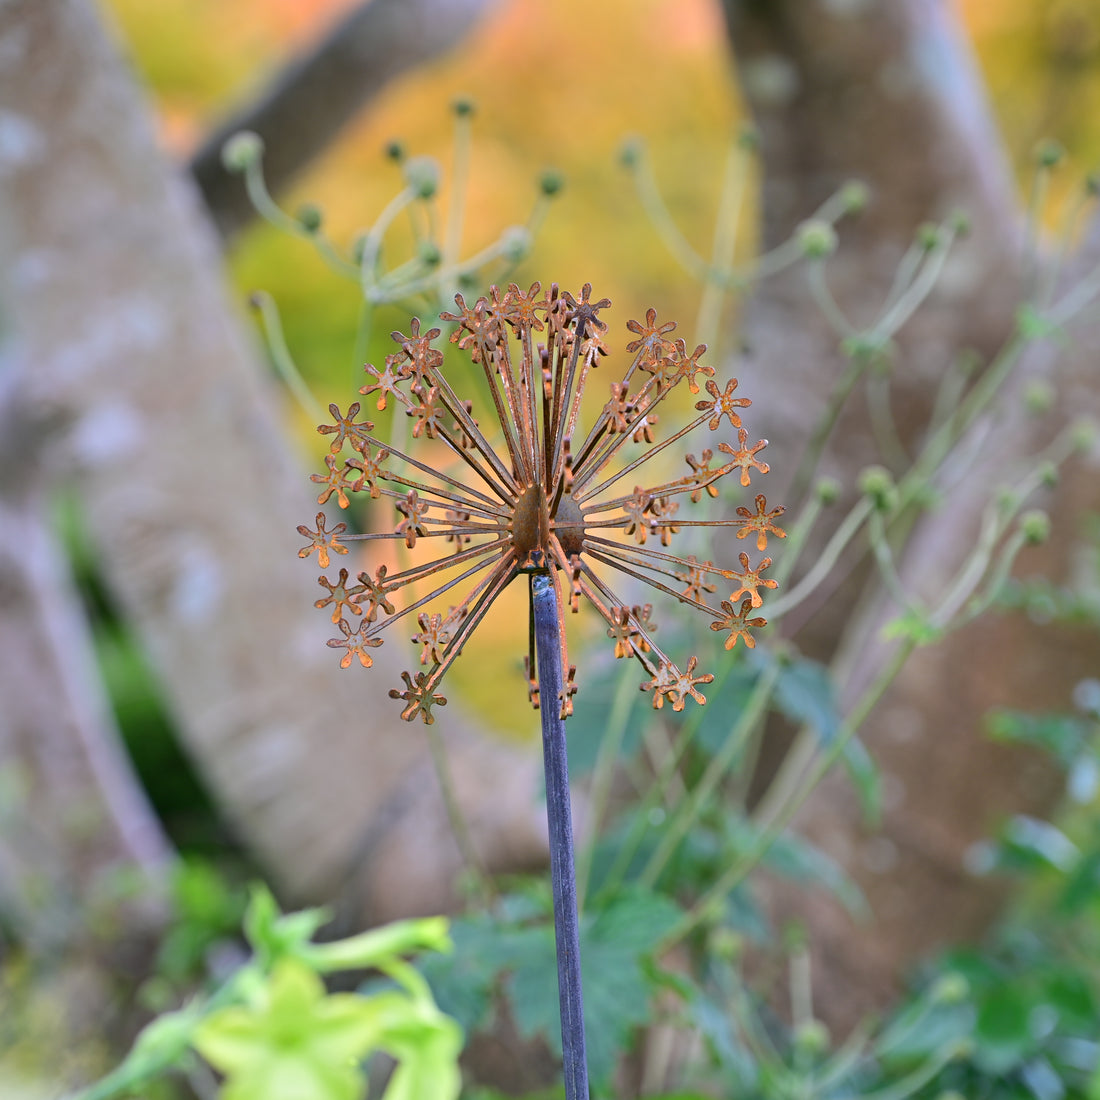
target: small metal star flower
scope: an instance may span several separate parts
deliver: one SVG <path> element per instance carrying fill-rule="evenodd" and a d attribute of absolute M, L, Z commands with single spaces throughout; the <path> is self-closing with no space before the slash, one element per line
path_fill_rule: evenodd
<path fill-rule="evenodd" d="M 739 520 L 689 518 L 692 507 L 718 496 L 717 481 L 735 471 L 742 486 L 769 468 L 755 457 L 766 441 L 750 446 L 739 414 L 752 402 L 736 395 L 736 378 L 718 387 L 712 367 L 700 364 L 704 345 L 691 352 L 650 309 L 644 323 L 629 320 L 631 362 L 617 379 L 600 388 L 608 398 L 587 433 L 580 432 L 582 399 L 608 351 L 604 342 L 606 299 L 593 301 L 588 283 L 577 296 L 535 283 L 525 294 L 514 284 L 468 305 L 459 294 L 456 311 L 440 317 L 455 326 L 450 339 L 483 369 L 494 426 L 487 433 L 444 374 L 438 327 L 422 333 L 419 318 L 411 320 L 409 335 L 393 332 L 399 351 L 387 357 L 384 370 L 366 366 L 370 381 L 359 391 L 383 412 L 389 402 L 413 420 L 408 451 L 373 440 L 374 423 L 357 419 L 361 405 L 330 406 L 334 421 L 317 429 L 330 438 L 325 473 L 313 475 L 322 503 L 334 496 L 342 508 L 357 492 L 390 502 L 395 520 L 388 530 L 352 535 L 342 523 L 328 531 L 319 512 L 315 530 L 299 526 L 323 569 L 355 540 L 401 540 L 409 551 L 438 546 L 424 562 L 388 575 L 385 564 L 349 583 L 344 568 L 335 584 L 321 576 L 325 597 L 317 601 L 342 633 L 328 644 L 343 651 L 341 667 L 372 664 L 369 653 L 395 625 L 412 615 L 421 667 L 390 694 L 405 703 L 401 717 L 432 722 L 441 680 L 503 589 L 523 574 L 547 577 L 556 597 L 562 676 L 556 704 L 561 718 L 571 714 L 577 685 L 566 651 L 564 606 L 576 612 L 584 601 L 603 618 L 616 657 L 637 659 L 655 708 L 683 709 L 686 699 L 706 702 L 699 689 L 714 677 L 696 673 L 696 656 L 681 671 L 656 643 L 651 604 L 633 603 L 615 591 L 608 573 L 616 572 L 713 619 L 711 629 L 727 632 L 727 650 L 766 622 L 750 613 L 775 581 L 760 578 L 770 558 L 751 568 L 746 553 L 738 554 L 741 570 L 727 569 L 695 555 L 680 557 L 668 550 L 675 536 L 694 528 L 735 529 L 740 540 L 752 533 L 761 552 L 769 535 L 785 537 L 774 521 L 783 513 L 758 494 L 754 512 L 738 508 Z M 644 465 L 695 431 L 720 437 L 685 460 L 690 473 L 655 484 L 644 484 Z M 698 414 L 661 440 L 656 410 L 682 381 L 697 395 L 701 375 L 709 397 L 694 404 Z M 533 625 L 528 629 L 528 689 L 534 706 L 539 706 Z M 732 582 L 728 597 L 713 608 L 707 600 L 720 581 Z M 444 607 L 428 608 L 433 601 L 458 588 L 460 598 Z M 403 590 L 415 585 L 416 596 L 397 608 Z M 736 445 L 722 437 L 722 423 L 737 433 Z M 423 596 L 425 582 L 438 587 Z"/>

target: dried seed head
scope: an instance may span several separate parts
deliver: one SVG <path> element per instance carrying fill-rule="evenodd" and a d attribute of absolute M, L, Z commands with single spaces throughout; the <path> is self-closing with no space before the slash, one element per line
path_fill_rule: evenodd
<path fill-rule="evenodd" d="M 320 513 L 314 530 L 299 527 L 323 569 L 354 540 L 399 540 L 410 551 L 438 548 L 423 561 L 388 576 L 385 564 L 350 585 L 344 568 L 335 582 L 319 578 L 327 595 L 317 601 L 341 631 L 328 645 L 343 652 L 341 667 L 372 665 L 371 653 L 393 625 L 414 614 L 421 672 L 403 674 L 402 717 L 433 722 L 441 679 L 504 587 L 522 574 L 548 574 L 557 591 L 566 681 L 555 704 L 564 718 L 572 709 L 576 672 L 564 652 L 564 608 L 588 603 L 603 619 L 616 656 L 640 662 L 655 708 L 683 709 L 687 699 L 706 701 L 698 689 L 713 677 L 696 673 L 696 656 L 682 672 L 657 645 L 651 605 L 623 600 L 608 581 L 612 571 L 711 618 L 714 631 L 726 631 L 725 647 L 756 645 L 752 632 L 767 621 L 752 613 L 776 582 L 762 576 L 772 559 L 764 557 L 754 567 L 741 551 L 739 572 L 669 550 L 687 528 L 731 528 L 764 551 L 769 537 L 786 537 L 776 521 L 784 512 L 758 493 L 754 510 L 739 507 L 736 520 L 696 518 L 693 506 L 718 496 L 718 481 L 736 471 L 742 486 L 769 468 L 756 457 L 767 441 L 750 446 L 740 413 L 752 403 L 737 394 L 737 379 L 716 383 L 701 344 L 690 353 L 671 322 L 659 322 L 655 310 L 628 324 L 631 358 L 587 434 L 580 429 L 582 396 L 606 354 L 606 299 L 594 300 L 588 283 L 577 296 L 535 283 L 525 293 L 513 284 L 468 304 L 461 293 L 441 320 L 453 326 L 449 339 L 481 366 L 496 428 L 491 439 L 444 374 L 439 327 L 422 332 L 419 318 L 391 336 L 399 348 L 380 370 L 368 364 L 361 394 L 374 400 L 378 411 L 401 410 L 413 421 L 408 449 L 373 444 L 374 423 L 358 419 L 361 405 L 329 406 L 334 421 L 317 429 L 331 438 L 325 473 L 312 475 L 324 502 L 362 492 L 395 510 L 389 529 L 350 535 L 342 522 L 329 532 Z M 682 455 L 690 472 L 667 480 L 647 480 L 643 466 L 692 432 L 724 434 L 696 454 Z M 698 395 L 702 378 L 708 396 L 695 404 L 697 415 L 661 438 L 666 418 L 655 410 L 680 383 Z M 540 704 L 533 651 L 525 662 L 529 697 Z M 459 600 L 444 612 L 427 605 L 455 589 Z M 714 608 L 706 601 L 731 581 L 730 596 Z M 444 450 L 455 460 L 451 469 L 439 460 Z M 401 600 L 415 583 L 417 597 Z M 735 429 L 736 446 L 723 437 Z M 423 596 L 424 583 L 438 586 Z"/>

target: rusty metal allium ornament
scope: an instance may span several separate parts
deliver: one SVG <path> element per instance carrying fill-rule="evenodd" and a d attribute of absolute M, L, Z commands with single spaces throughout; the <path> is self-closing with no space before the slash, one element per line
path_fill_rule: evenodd
<path fill-rule="evenodd" d="M 639 660 L 654 707 L 681 710 L 713 676 L 696 672 L 696 656 L 681 670 L 657 645 L 651 604 L 629 604 L 612 590 L 606 572 L 617 571 L 713 619 L 712 630 L 725 632 L 727 650 L 766 621 L 757 615 L 770 557 L 755 564 L 741 551 L 739 571 L 669 552 L 674 538 L 689 527 L 732 528 L 763 552 L 769 536 L 786 537 L 775 521 L 784 511 L 757 494 L 754 511 L 739 507 L 737 520 L 689 518 L 683 513 L 717 495 L 716 482 L 735 470 L 743 487 L 769 467 L 757 457 L 767 440 L 750 445 L 740 415 L 751 401 L 738 395 L 736 378 L 718 386 L 712 367 L 700 364 L 705 345 L 692 351 L 649 309 L 644 322 L 629 321 L 631 363 L 607 391 L 610 396 L 589 431 L 580 432 L 581 399 L 606 353 L 605 299 L 592 301 L 589 283 L 577 296 L 535 283 L 525 295 L 515 284 L 468 305 L 459 294 L 456 311 L 440 317 L 457 325 L 450 339 L 483 368 L 496 423 L 487 435 L 443 374 L 438 327 L 422 333 L 419 319 L 411 320 L 409 335 L 392 333 L 400 350 L 386 358 L 384 369 L 367 366 L 370 381 L 359 391 L 381 411 L 394 401 L 413 421 L 408 453 L 376 441 L 357 401 L 318 431 L 332 437 L 318 503 L 334 496 L 343 508 L 357 492 L 392 501 L 396 521 L 388 531 L 351 535 L 342 522 L 329 530 L 321 512 L 314 528 L 297 528 L 310 541 L 299 556 L 316 553 L 323 569 L 355 540 L 401 540 L 409 551 L 430 543 L 438 551 L 425 562 L 390 575 L 384 563 L 350 581 L 348 568 L 318 581 L 326 593 L 319 601 L 341 633 L 327 644 L 343 651 L 341 666 L 373 664 L 370 650 L 403 625 L 420 648 L 418 671 L 403 673 L 404 687 L 389 693 L 405 703 L 401 717 L 432 722 L 442 678 L 494 601 L 521 574 L 547 575 L 556 591 L 564 682 L 554 703 L 563 719 L 572 712 L 576 670 L 565 653 L 564 606 L 591 605 L 603 619 L 616 656 Z M 642 467 L 695 430 L 718 435 L 714 445 L 683 457 L 688 473 L 646 486 Z M 698 398 L 695 418 L 658 442 L 658 407 L 681 382 Z M 528 690 L 533 705 L 540 706 L 533 631 L 529 629 Z M 431 579 L 437 588 L 398 607 L 402 589 Z M 452 454 L 448 473 L 439 468 L 442 447 Z"/>

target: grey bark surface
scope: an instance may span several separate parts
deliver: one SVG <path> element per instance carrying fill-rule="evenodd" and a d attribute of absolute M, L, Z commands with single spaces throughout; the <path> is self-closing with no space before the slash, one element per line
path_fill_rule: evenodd
<path fill-rule="evenodd" d="M 0 98 L 7 173 L 3 211 L 10 293 L 6 306 L 34 372 L 34 399 L 46 401 L 64 427 L 51 442 L 78 490 L 115 599 L 133 624 L 166 692 L 188 750 L 231 822 L 292 902 L 342 897 L 358 921 L 445 908 L 459 863 L 421 730 L 401 723 L 387 692 L 405 655 L 385 646 L 370 673 L 343 672 L 325 641 L 335 631 L 312 606 L 318 592 L 314 566 L 298 561 L 296 527 L 317 512 L 306 478 L 282 433 L 277 390 L 265 375 L 224 288 L 218 241 L 195 191 L 160 155 L 144 100 L 89 0 L 6 0 L 0 4 Z M 474 841 L 490 868 L 517 867 L 545 858 L 545 838 L 536 801 L 537 761 L 534 754 L 481 739 L 451 707 L 446 732 L 459 800 L 471 819 Z"/>
<path fill-rule="evenodd" d="M 279 71 L 268 87 L 216 127 L 192 158 L 191 170 L 221 235 L 230 237 L 256 216 L 238 177 L 227 174 L 220 161 L 224 141 L 243 128 L 257 133 L 266 141 L 265 178 L 272 192 L 278 194 L 314 159 L 325 151 L 365 104 L 400 75 L 432 59 L 459 43 L 491 6 L 491 0 L 370 0 L 347 13 L 312 47 Z"/>
<path fill-rule="evenodd" d="M 929 301 L 899 335 L 898 365 L 894 372 L 894 416 L 906 445 L 919 442 L 940 375 L 963 349 L 975 348 L 985 362 L 1010 334 L 1022 292 L 1020 216 L 998 136 L 952 5 L 934 0 L 850 5 L 730 1 L 724 7 L 743 87 L 762 134 L 765 245 L 781 240 L 847 176 L 862 178 L 873 187 L 873 205 L 850 228 L 842 227 L 840 249 L 827 266 L 834 295 L 857 322 L 869 320 L 891 280 L 895 264 L 919 223 L 961 206 L 974 224 Z M 886 817 L 880 830 L 867 828 L 848 778 L 835 773 L 822 784 L 797 817 L 795 826 L 837 859 L 870 901 L 871 919 L 862 925 L 828 899 L 769 885 L 774 915 L 807 921 L 814 946 L 818 1011 L 839 1031 L 889 1002 L 913 964 L 939 946 L 980 936 L 1002 910 L 1005 884 L 969 873 L 966 853 L 1012 813 L 1048 813 L 1060 796 L 1061 778 L 1050 761 L 993 744 L 983 736 L 983 717 L 992 706 L 1063 709 L 1074 684 L 1097 661 L 1096 643 L 1071 630 L 1041 630 L 1014 616 L 992 615 L 913 657 L 864 727 L 863 738 L 882 772 Z M 821 322 L 798 275 L 764 285 L 749 309 L 750 360 L 743 366 L 764 417 L 774 475 L 794 469 L 798 450 L 841 367 L 836 338 Z M 1055 433 L 1057 419 L 1094 407 L 1079 355 L 1063 366 L 1060 406 L 1044 423 L 1019 421 L 1019 385 L 975 431 L 970 463 L 944 486 L 943 506 L 919 517 L 905 566 L 908 583 L 926 595 L 957 569 L 975 544 L 977 511 L 1006 477 L 1012 457 L 1035 452 Z M 869 565 L 856 554 L 825 589 L 817 605 L 794 625 L 796 642 L 808 654 L 829 661 L 842 649 L 849 676 L 841 702 L 849 708 L 889 657 L 880 627 L 899 610 L 877 596 Z M 1079 533 L 1066 529 L 1095 494 L 1095 467 L 1079 460 L 1046 502 L 1059 521 L 1049 546 L 1023 554 L 1017 572 L 1043 571 L 1058 583 L 1080 569 Z M 851 488 L 863 466 L 878 461 L 865 403 L 855 399 L 836 427 L 823 468 Z M 1050 346 L 1034 349 L 1023 373 L 1049 369 Z M 786 742 L 776 735 L 764 764 L 773 773 Z"/>
<path fill-rule="evenodd" d="M 146 900 L 126 914 L 133 928 L 156 929 L 161 915 L 158 898 L 172 851 L 132 772 L 98 676 L 89 630 L 62 551 L 53 534 L 44 486 L 49 437 L 57 428 L 46 405 L 24 401 L 29 364 L 10 346 L 0 363 L 0 912 L 34 957 L 43 960 L 63 946 L 82 944 L 90 938 L 77 899 L 90 897 L 112 872 L 138 870 L 148 890 Z"/>

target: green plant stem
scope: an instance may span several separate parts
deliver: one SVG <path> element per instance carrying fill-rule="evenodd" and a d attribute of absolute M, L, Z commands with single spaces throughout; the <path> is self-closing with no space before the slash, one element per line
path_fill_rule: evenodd
<path fill-rule="evenodd" d="M 763 715 L 779 674 L 780 662 L 776 659 L 758 679 L 748 701 L 718 752 L 710 760 L 701 778 L 681 802 L 663 830 L 660 842 L 641 873 L 639 880 L 646 889 L 652 887 L 688 832 L 698 820 L 700 815 Z"/>
<path fill-rule="evenodd" d="M 403 285 L 388 286 L 382 291 L 374 288 L 366 293 L 367 300 L 378 302 L 396 300 L 419 294 L 429 293 L 438 281 L 453 283 L 463 276 L 497 259 L 504 253 L 505 243 L 504 238 L 498 238 L 473 256 L 462 262 L 450 267 L 442 267 L 432 274 L 415 279 Z"/>
<path fill-rule="evenodd" d="M 1040 275 L 1040 253 L 1039 242 L 1042 220 L 1042 211 L 1045 201 L 1050 175 L 1050 169 L 1040 163 L 1033 172 L 1025 214 L 1024 237 L 1024 261 L 1026 293 L 1031 298 L 1037 294 Z"/>
<path fill-rule="evenodd" d="M 496 895 L 492 881 L 473 842 L 468 823 L 457 800 L 450 766 L 440 733 L 434 725 L 426 725 L 429 748 L 451 829 L 467 869 L 473 876 L 480 902 L 488 909 L 494 903 Z"/>
<path fill-rule="evenodd" d="M 366 301 L 361 301 L 358 313 L 352 363 L 353 377 L 358 382 L 359 374 L 363 369 L 368 352 L 374 317 L 374 308 L 372 304 Z"/>
<path fill-rule="evenodd" d="M 714 232 L 711 265 L 711 269 L 732 273 L 742 206 L 747 179 L 746 155 L 739 142 L 733 141 L 727 155 L 722 192 Z M 704 283 L 696 324 L 696 344 L 704 343 L 718 353 L 717 338 L 724 304 L 729 288 L 708 278 Z"/>
<path fill-rule="evenodd" d="M 1087 190 L 1082 188 L 1075 200 L 1071 203 L 1064 219 L 1053 261 L 1046 265 L 1042 273 L 1041 285 L 1038 290 L 1036 297 L 1037 302 L 1044 306 L 1050 305 L 1074 237 L 1074 228 L 1083 211 L 1096 198 Z"/>
<path fill-rule="evenodd" d="M 985 580 L 985 591 L 978 595 L 973 595 L 970 601 L 954 615 L 950 625 L 954 627 L 960 627 L 972 621 L 987 610 L 993 604 L 1007 580 L 1019 553 L 1027 543 L 1026 535 L 1021 531 L 1017 531 L 1004 545 L 993 568 L 988 574 Z"/>
<path fill-rule="evenodd" d="M 913 466 L 897 483 L 898 512 L 915 501 L 958 439 L 992 400 L 1017 363 L 1028 342 L 1018 333 L 1013 336 L 959 404 L 957 414 L 950 417 L 931 434 Z"/>
<path fill-rule="evenodd" d="M 256 160 L 246 167 L 244 179 L 247 194 L 258 214 L 275 227 L 290 234 L 307 239 L 314 245 L 324 262 L 339 275 L 355 279 L 358 274 L 357 266 L 341 256 L 325 235 L 318 230 L 307 229 L 299 220 L 285 213 L 274 200 L 267 189 L 260 160 Z"/>
<path fill-rule="evenodd" d="M 1082 310 L 1100 293 L 1100 264 L 1068 291 L 1061 301 L 1047 310 L 1047 316 L 1053 324 L 1058 325 L 1065 323 Z"/>
<path fill-rule="evenodd" d="M 621 844 L 607 876 L 597 893 L 597 899 L 602 899 L 613 893 L 623 879 L 649 827 L 650 816 L 662 800 L 685 752 L 700 727 L 704 714 L 703 709 L 696 709 L 682 725 L 659 772 L 643 786 L 636 785 L 639 792 L 644 789 L 645 793 L 637 809 L 630 832 Z M 719 671 L 709 690 L 719 692 L 731 673 L 735 663 L 731 660 Z"/>
<path fill-rule="evenodd" d="M 920 614 L 920 609 L 916 607 L 905 590 L 894 561 L 892 549 L 888 540 L 884 516 L 880 509 L 872 509 L 868 523 L 868 536 L 873 556 L 886 589 L 895 602 L 908 612 Z"/>
<path fill-rule="evenodd" d="M 816 589 L 834 567 L 844 549 L 854 537 L 874 506 L 869 498 L 864 496 L 858 500 L 838 527 L 808 573 L 801 579 L 797 585 L 782 597 L 767 606 L 769 620 L 775 622 L 795 607 Z"/>
<path fill-rule="evenodd" d="M 1042 485 L 1047 465 L 1058 467 L 1076 450 L 1075 429 L 1072 425 L 1062 431 L 1033 461 L 1033 467 L 1012 489 L 1012 507 L 1006 507 L 996 500 L 990 502 L 983 517 L 982 529 L 975 548 L 952 587 L 932 617 L 933 624 L 942 627 L 960 625 L 971 620 L 990 606 L 1007 577 L 1017 556 L 1027 541 L 1025 534 L 1018 529 L 1002 547 L 992 571 L 990 569 L 997 543 L 1030 495 Z M 984 579 L 986 592 L 971 600 Z"/>
<path fill-rule="evenodd" d="M 253 301 L 260 314 L 267 346 L 277 372 L 291 394 L 303 410 L 316 422 L 324 420 L 325 414 L 309 389 L 295 363 L 286 343 L 277 307 L 271 295 L 263 291 L 258 291 L 253 296 Z"/>
<path fill-rule="evenodd" d="M 109 1100 L 134 1094 L 149 1081 L 177 1067 L 184 1060 L 190 1057 L 190 1037 L 200 1022 L 220 1008 L 235 1002 L 240 995 L 241 987 L 254 980 L 258 973 L 257 965 L 253 962 L 237 970 L 208 998 L 197 998 L 186 1008 L 168 1015 L 177 1016 L 186 1015 L 190 1027 L 180 1043 L 162 1046 L 154 1052 L 142 1051 L 140 1036 L 122 1063 L 101 1079 L 69 1096 L 66 1100 Z"/>
<path fill-rule="evenodd" d="M 688 274 L 700 281 L 708 284 L 716 280 L 718 275 L 694 249 L 681 232 L 665 205 L 656 182 L 648 156 L 641 152 L 632 174 L 639 197 L 647 214 L 669 252 Z"/>
<path fill-rule="evenodd" d="M 900 296 L 884 310 L 883 314 L 870 330 L 872 337 L 884 341 L 892 337 L 912 316 L 934 288 L 941 275 L 955 237 L 955 230 L 941 226 L 939 231 L 944 235 L 942 240 L 928 253 L 916 276 Z"/>
<path fill-rule="evenodd" d="M 795 1028 L 809 1023 L 813 1020 L 812 973 L 812 965 L 808 950 L 803 946 L 796 949 L 792 954 L 789 965 L 789 978 L 792 1021 Z"/>
<path fill-rule="evenodd" d="M 889 660 L 846 718 L 832 743 L 806 778 L 785 796 L 772 802 L 776 807 L 764 823 L 755 843 L 732 864 L 698 900 L 684 919 L 667 934 L 658 947 L 658 953 L 678 942 L 709 918 L 715 906 L 744 880 L 779 837 L 823 777 L 841 757 L 846 746 L 899 671 L 917 644 L 911 638 L 905 638 L 898 644 Z"/>
<path fill-rule="evenodd" d="M 798 518 L 787 533 L 787 538 L 783 545 L 783 552 L 774 574 L 774 578 L 777 582 L 779 589 L 784 589 L 807 543 L 809 534 L 821 513 L 824 503 L 818 493 L 814 493 L 806 499 L 801 508 Z"/>
<path fill-rule="evenodd" d="M 884 1088 L 862 1094 L 861 1100 L 904 1100 L 919 1091 L 925 1084 L 931 1080 L 950 1062 L 958 1057 L 961 1049 L 958 1042 L 948 1042 L 928 1058 L 926 1062 L 915 1070 Z"/>
<path fill-rule="evenodd" d="M 797 504 L 804 500 L 829 438 L 833 432 L 842 410 L 857 382 L 867 369 L 870 359 L 865 355 L 852 355 L 843 374 L 831 392 L 825 408 L 814 426 L 808 443 L 793 477 L 790 492 L 790 499 Z"/>
<path fill-rule="evenodd" d="M 580 950 L 572 821 L 565 729 L 558 708 L 564 681 L 561 659 L 561 627 L 557 594 L 549 576 L 533 575 L 531 581 L 545 773 L 560 1010 L 566 1100 L 589 1100 L 580 958 Z"/>
<path fill-rule="evenodd" d="M 867 377 L 865 386 L 870 423 L 884 463 L 888 468 L 898 471 L 908 466 L 910 460 L 896 425 L 890 399 L 890 379 L 888 374 L 873 372 Z"/>
<path fill-rule="evenodd" d="M 846 338 L 856 335 L 858 331 L 847 318 L 836 301 L 826 281 L 824 271 L 825 263 L 823 258 L 813 258 L 808 261 L 806 270 L 807 282 L 812 296 L 826 321 L 839 337 Z"/>
<path fill-rule="evenodd" d="M 954 422 L 959 410 L 960 401 L 969 377 L 975 366 L 975 357 L 972 353 L 964 352 L 954 359 L 943 373 L 938 385 L 932 411 L 929 418 L 927 431 L 930 436 L 935 434 L 950 422 Z"/>
<path fill-rule="evenodd" d="M 471 133 L 470 115 L 461 113 L 455 119 L 451 185 L 446 226 L 444 233 L 441 265 L 438 286 L 438 294 L 441 301 L 447 301 L 454 293 L 454 286 L 443 277 L 445 273 L 457 267 L 461 247 L 469 172 Z"/>
<path fill-rule="evenodd" d="M 410 187 L 404 187 L 384 208 L 368 232 L 363 244 L 362 257 L 358 273 L 361 289 L 364 299 L 370 302 L 376 301 L 377 270 L 383 239 L 390 226 L 400 213 L 416 199 L 416 192 Z"/>
<path fill-rule="evenodd" d="M 912 283 L 923 259 L 927 256 L 927 248 L 918 240 L 914 240 L 910 245 L 896 268 L 894 279 L 885 299 L 883 308 L 884 312 L 897 302 Z"/>
<path fill-rule="evenodd" d="M 734 274 L 747 286 L 777 273 L 797 263 L 804 255 L 803 247 L 796 236 L 792 236 L 749 262 L 744 268 Z M 846 214 L 843 186 L 832 194 L 811 216 L 811 220 L 826 222 L 833 226 Z"/>
<path fill-rule="evenodd" d="M 632 668 L 629 663 L 620 673 L 607 726 L 601 741 L 591 783 L 589 807 L 591 841 L 579 852 L 577 873 L 578 893 L 578 910 L 582 912 L 589 882 L 596 841 L 607 806 L 611 787 L 628 723 L 632 703 L 637 694 Z"/>

